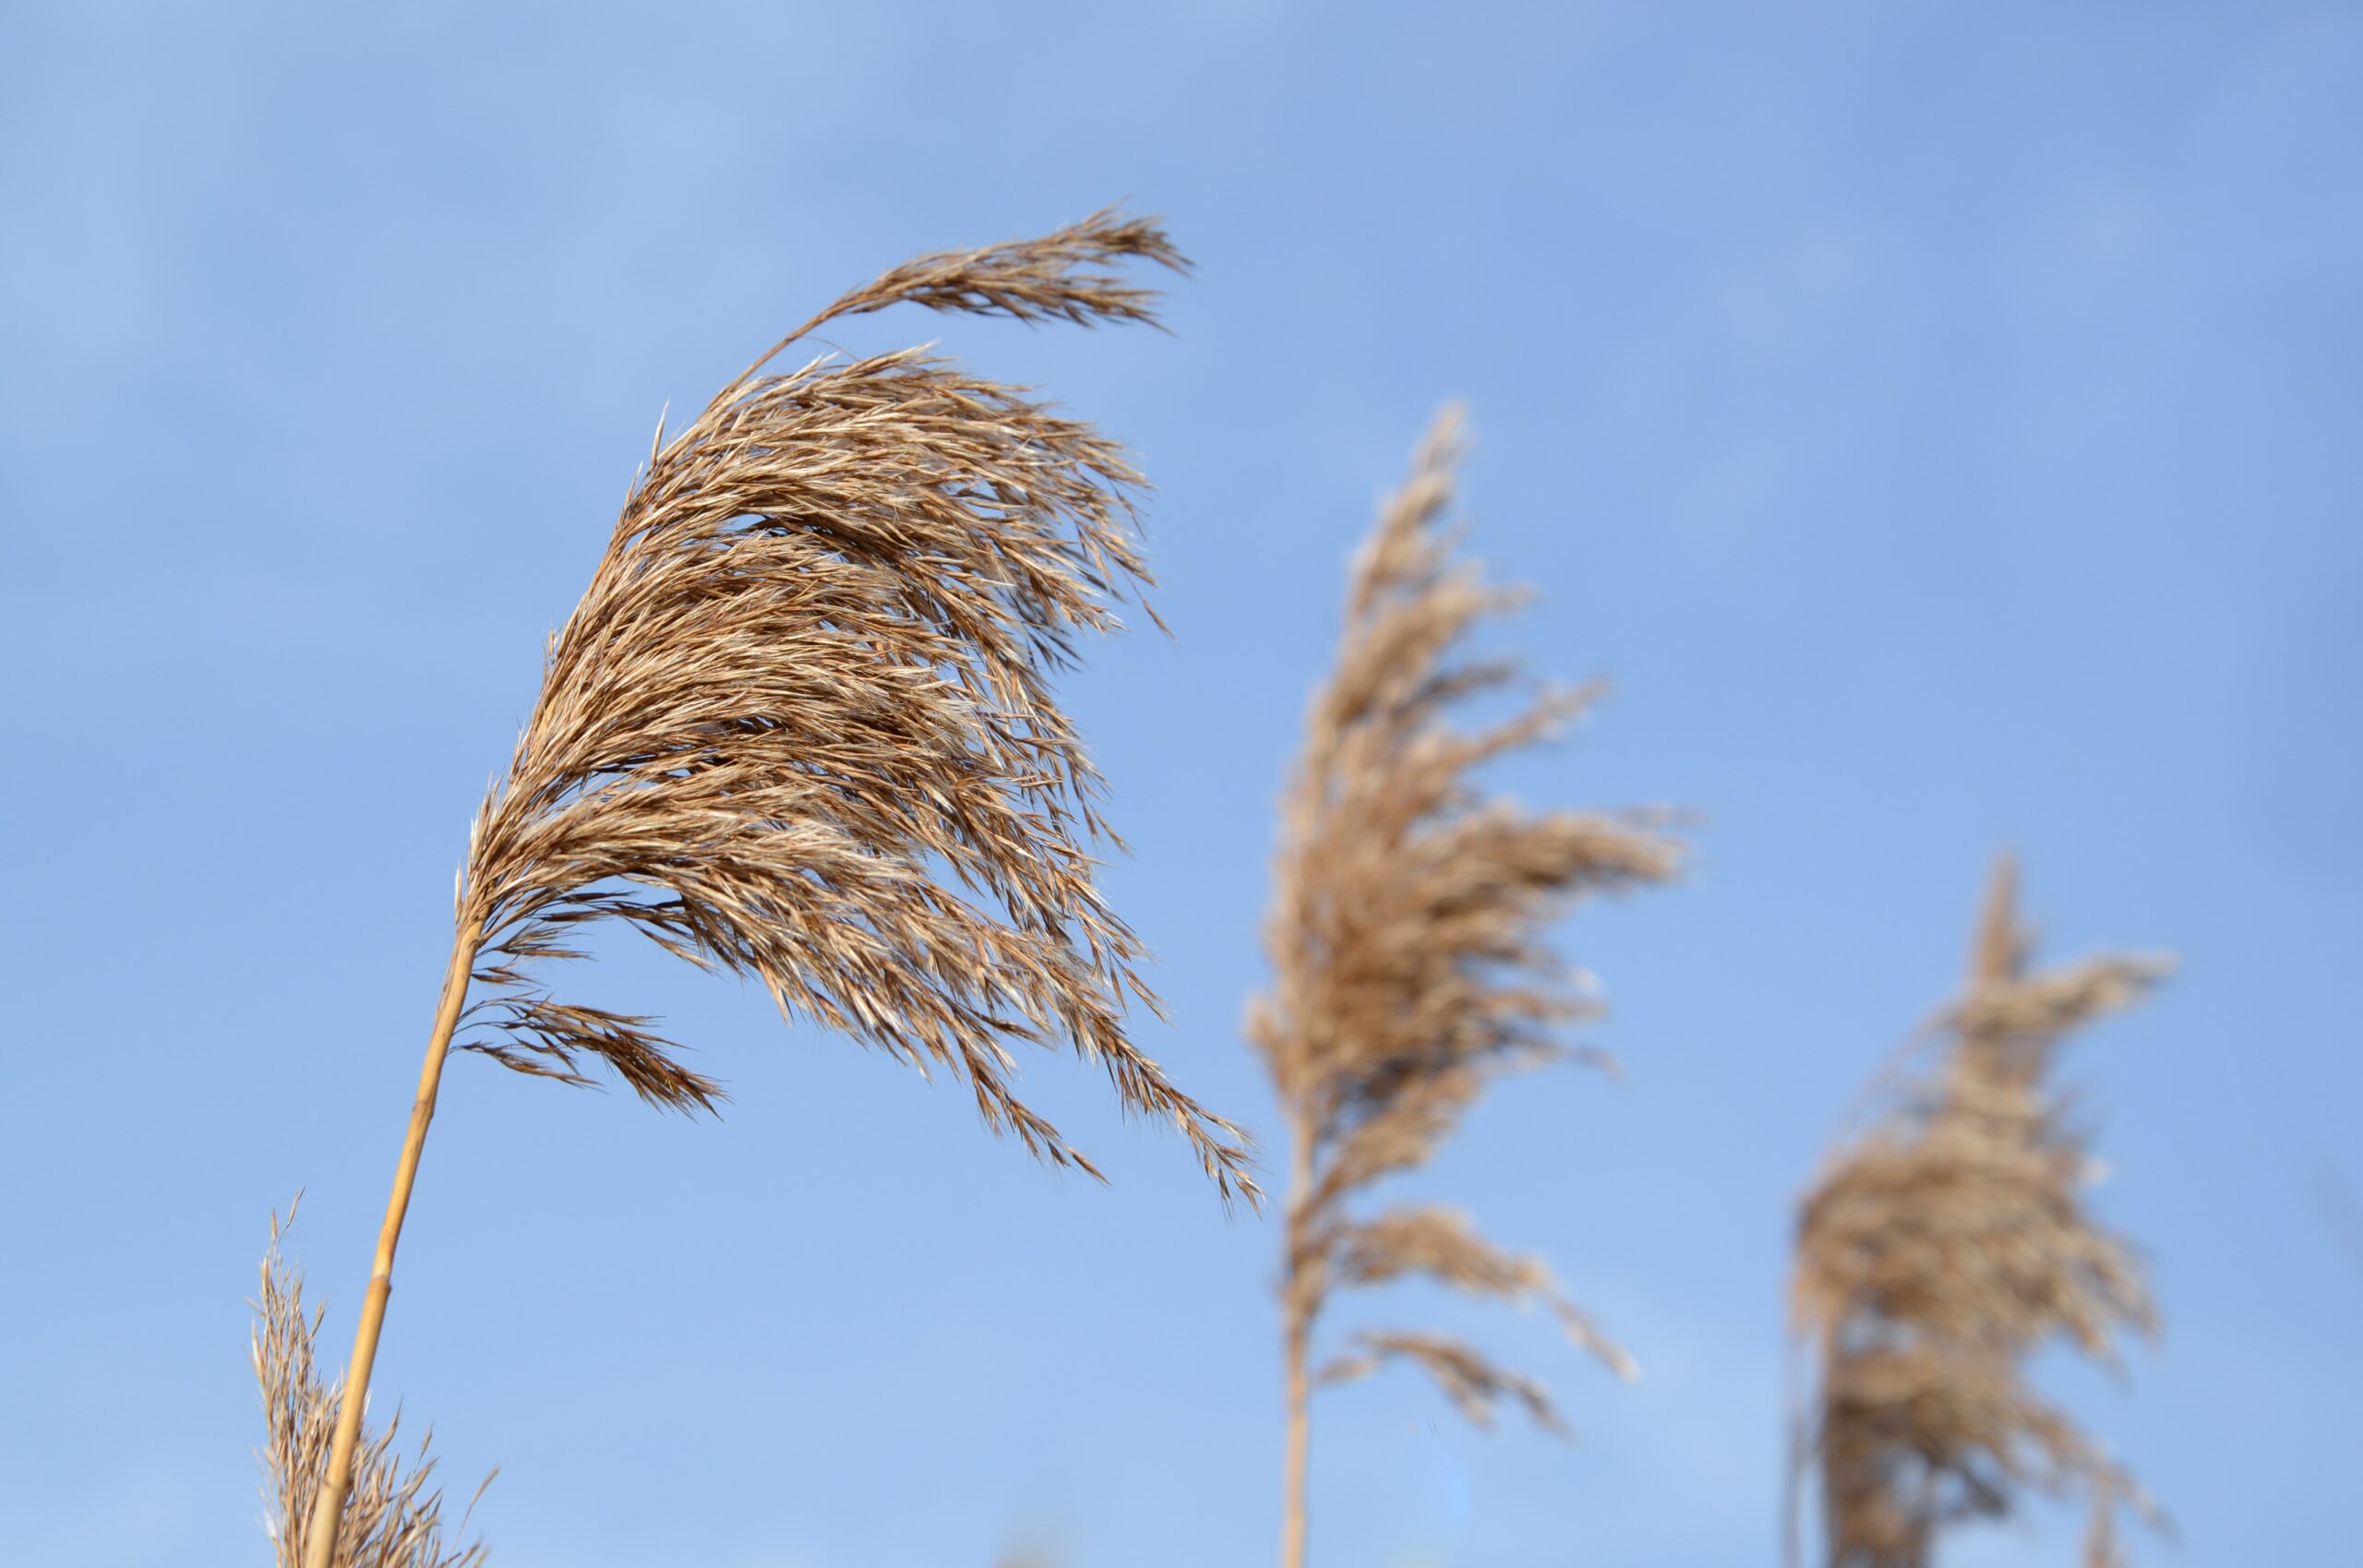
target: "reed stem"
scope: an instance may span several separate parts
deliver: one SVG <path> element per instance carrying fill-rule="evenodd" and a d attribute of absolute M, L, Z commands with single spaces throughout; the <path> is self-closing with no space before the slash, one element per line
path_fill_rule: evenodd
<path fill-rule="evenodd" d="M 1284 1463 L 1281 1568 L 1303 1568 L 1305 1550 L 1306 1477 L 1309 1428 L 1307 1404 L 1306 1336 L 1301 1323 L 1290 1322 L 1287 1334 L 1287 1421 Z"/>
<path fill-rule="evenodd" d="M 1305 1557 L 1309 1417 L 1308 1344 L 1311 1326 L 1305 1294 L 1300 1287 L 1299 1273 L 1302 1265 L 1305 1208 L 1311 1195 L 1311 1128 L 1299 1117 L 1292 1128 L 1291 1172 L 1288 1197 L 1287 1277 L 1283 1289 L 1286 1427 L 1283 1478 L 1283 1511 L 1280 1568 L 1303 1568 Z"/>
<path fill-rule="evenodd" d="M 353 1471 L 369 1378 L 390 1295 L 391 1269 L 427 1130 L 435 1111 L 443 1065 L 464 1002 L 482 933 L 481 922 L 468 921 L 458 929 L 417 1088 L 408 1129 L 378 1242 L 373 1269 L 344 1384 L 327 1474 L 317 1495 L 306 1533 L 304 1568 L 331 1568 Z"/>

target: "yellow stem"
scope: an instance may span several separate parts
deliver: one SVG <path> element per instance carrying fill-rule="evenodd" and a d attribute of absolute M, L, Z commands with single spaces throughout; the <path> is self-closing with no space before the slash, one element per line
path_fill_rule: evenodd
<path fill-rule="evenodd" d="M 331 1568 L 352 1475 L 369 1378 L 390 1290 L 390 1275 L 424 1143 L 435 1110 L 442 1069 L 465 999 L 482 930 L 480 922 L 469 921 L 459 928 L 423 1066 L 407 1132 L 378 1239 L 372 1275 L 356 1333 L 326 1477 L 315 1502 L 305 1540 L 304 1568 Z"/>
<path fill-rule="evenodd" d="M 1301 1248 L 1311 1179 L 1311 1134 L 1301 1117 L 1292 1118 L 1292 1155 L 1288 1206 L 1287 1256 L 1284 1263 L 1283 1305 L 1286 1430 L 1284 1454 L 1280 1568 L 1304 1568 L 1307 1526 L 1306 1514 L 1309 1431 L 1307 1354 L 1312 1308 L 1301 1287 Z"/>

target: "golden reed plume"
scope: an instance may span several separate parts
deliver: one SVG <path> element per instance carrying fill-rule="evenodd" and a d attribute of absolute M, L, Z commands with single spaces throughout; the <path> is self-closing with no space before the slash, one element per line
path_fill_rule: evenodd
<path fill-rule="evenodd" d="M 2091 1505 L 2087 1568 L 2115 1563 L 2114 1516 L 2120 1502 L 2155 1517 L 2142 1491 L 2066 1417 L 2026 1386 L 2025 1362 L 2042 1346 L 2061 1340 L 2095 1358 L 2111 1360 L 2122 1331 L 2154 1332 L 2154 1311 L 2134 1250 L 2096 1220 L 2083 1199 L 2095 1166 L 2081 1135 L 2066 1124 L 2045 1081 L 2062 1038 L 2083 1023 L 2134 1002 L 2170 968 L 2162 958 L 2110 956 L 2030 975 L 2031 939 L 2015 914 L 2015 871 L 2006 856 L 1995 870 L 1964 994 L 1936 1021 L 1943 1056 L 1935 1072 L 1904 1089 L 1881 1123 L 1831 1161 L 1802 1203 L 1792 1298 L 1793 1320 L 1816 1354 L 1818 1413 L 1808 1444 L 1818 1469 L 1830 1568 L 1926 1568 L 1938 1533 L 1956 1521 L 2009 1514 L 2022 1490 L 2084 1494 Z"/>
<path fill-rule="evenodd" d="M 1453 1210 L 1406 1205 L 1357 1218 L 1349 1205 L 1375 1183 L 1424 1164 L 1490 1082 L 1503 1073 L 1582 1054 L 1564 1042 L 1564 1028 L 1599 1011 L 1546 940 L 1550 928 L 1577 896 L 1669 879 L 1678 850 L 1643 814 L 1534 813 L 1481 795 L 1470 775 L 1486 762 L 1541 742 L 1581 712 L 1597 690 L 1544 691 L 1493 727 L 1458 730 L 1449 717 L 1462 700 L 1519 684 L 1517 663 L 1456 657 L 1470 630 L 1524 601 L 1522 592 L 1485 585 L 1473 565 L 1451 563 L 1453 538 L 1442 530 L 1461 445 L 1458 413 L 1447 409 L 1421 445 L 1407 486 L 1389 500 L 1355 561 L 1336 672 L 1313 705 L 1305 745 L 1286 797 L 1267 939 L 1273 988 L 1251 1006 L 1246 1026 L 1283 1104 L 1291 1153 L 1282 1290 L 1287 1425 L 1283 1488 L 1282 1568 L 1302 1568 L 1308 1397 L 1313 1386 L 1361 1377 L 1391 1359 L 1421 1366 L 1463 1413 L 1482 1425 L 1504 1396 L 1554 1430 L 1560 1422 L 1543 1389 L 1456 1341 L 1422 1333 L 1373 1333 L 1315 1373 L 1308 1364 L 1312 1329 L 1333 1290 L 1420 1275 L 1481 1297 L 1545 1305 L 1577 1343 L 1628 1376 L 1632 1364 L 1558 1289 L 1541 1260 L 1498 1250 Z"/>
<path fill-rule="evenodd" d="M 579 957 L 582 927 L 619 922 L 690 962 L 759 979 L 781 1009 L 967 1083 L 986 1123 L 1059 1166 L 1093 1167 L 1012 1091 L 1015 1043 L 1064 1044 L 1106 1071 L 1125 1107 L 1178 1126 L 1224 1195 L 1255 1197 L 1244 1137 L 1175 1087 L 1125 1031 L 1127 998 L 1157 1006 L 1137 971 L 1142 949 L 1094 883 L 1098 779 L 1050 684 L 1082 634 L 1115 628 L 1115 605 L 1150 580 L 1134 540 L 1132 496 L 1143 484 L 1116 444 L 1025 395 L 916 349 L 765 374 L 773 358 L 827 322 L 902 304 L 1034 321 L 1150 320 L 1154 296 L 1114 270 L 1129 260 L 1187 268 L 1156 222 L 1104 212 L 1043 238 L 913 261 L 844 296 L 780 341 L 669 440 L 661 432 L 580 604 L 550 643 L 541 691 L 510 762 L 477 814 L 456 892 L 455 941 L 364 1311 L 306 1568 L 329 1568 L 400 1229 L 448 1048 L 455 1042 L 516 1069 L 581 1083 L 599 1063 L 654 1105 L 711 1109 L 722 1095 L 641 1017 L 560 1001 L 534 977 L 546 962 Z"/>

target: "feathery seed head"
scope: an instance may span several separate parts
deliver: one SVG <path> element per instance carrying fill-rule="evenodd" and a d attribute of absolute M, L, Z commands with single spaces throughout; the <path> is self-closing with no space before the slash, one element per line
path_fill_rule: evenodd
<path fill-rule="evenodd" d="M 2112 1359 L 2121 1331 L 2153 1332 L 2155 1314 L 2134 1250 L 2093 1217 L 2083 1197 L 2093 1162 L 2081 1135 L 2066 1123 L 2045 1081 L 2062 1038 L 2080 1024 L 2134 1001 L 2169 969 L 2163 958 L 2109 957 L 2030 976 L 2031 939 L 2014 914 L 2015 868 L 1999 863 L 1973 955 L 1970 988 L 1937 1020 L 1947 1058 L 1928 1079 L 1905 1090 L 1882 1123 L 1841 1153 L 1803 1201 L 1791 1310 L 1818 1346 L 1821 1412 L 1817 1441 L 1832 1568 L 1925 1568 L 1939 1527 L 1959 1519 L 2009 1514 L 2021 1489 L 2085 1492 L 2097 1514 L 2086 1558 L 2091 1568 L 2115 1560 L 2108 1516 L 2120 1502 L 2153 1514 L 2141 1490 L 2068 1419 L 2024 1387 L 2024 1359 L 2045 1342 L 2064 1339 L 2093 1358 Z"/>
<path fill-rule="evenodd" d="M 1532 812 L 1484 796 L 1472 776 L 1487 761 L 1543 741 L 1585 710 L 1598 689 L 1541 690 L 1507 720 L 1470 731 L 1451 722 L 1464 700 L 1521 684 L 1516 661 L 1467 658 L 1461 645 L 1479 625 L 1524 603 L 1524 592 L 1488 584 L 1472 564 L 1456 564 L 1446 521 L 1464 441 L 1458 410 L 1446 409 L 1419 448 L 1409 476 L 1354 558 L 1336 672 L 1312 705 L 1305 745 L 1286 797 L 1266 944 L 1275 974 L 1270 992 L 1251 1004 L 1246 1027 L 1288 1110 L 1306 1178 L 1291 1206 L 1285 1308 L 1296 1324 L 1310 1324 L 1332 1289 L 1418 1275 L 1480 1296 L 1545 1304 L 1578 1344 L 1626 1376 L 1632 1362 L 1562 1295 L 1541 1261 L 1496 1250 L 1451 1210 L 1404 1207 L 1358 1221 L 1348 1203 L 1382 1179 L 1425 1164 L 1493 1077 L 1581 1053 L 1564 1042 L 1565 1028 L 1599 1011 L 1585 977 L 1564 964 L 1548 940 L 1550 926 L 1580 896 L 1669 880 L 1680 849 L 1645 813 Z M 1541 1390 L 1456 1343 L 1422 1334 L 1364 1335 L 1359 1352 L 1329 1366 L 1325 1382 L 1361 1376 L 1390 1358 L 1422 1366 L 1459 1407 L 1477 1418 L 1508 1396 L 1552 1427 L 1558 1421 Z"/>
<path fill-rule="evenodd" d="M 1093 876 L 1099 783 L 1050 679 L 1149 578 L 1132 527 L 1140 479 L 1118 445 L 1025 394 L 915 349 L 765 373 L 769 360 L 826 322 L 901 304 L 1037 321 L 1153 320 L 1154 293 L 1112 270 L 1126 259 L 1185 265 L 1155 221 L 1104 212 L 1050 236 L 908 262 L 844 296 L 773 349 L 652 454 L 577 609 L 551 641 L 542 690 L 510 761 L 477 815 L 460 894 L 460 927 L 480 942 L 471 1047 L 519 1070 L 581 1083 L 595 1060 L 657 1106 L 710 1110 L 723 1093 L 640 1017 L 555 1002 L 528 974 L 538 962 L 580 956 L 579 927 L 617 920 L 690 962 L 759 979 L 782 1010 L 967 1083 L 987 1122 L 1057 1165 L 1094 1167 L 1013 1092 L 1013 1042 L 1065 1043 L 1106 1070 L 1126 1107 L 1177 1124 L 1223 1192 L 1255 1196 L 1243 1135 L 1180 1092 L 1126 1035 L 1126 997 L 1154 1005 L 1136 938 L 1104 901 Z"/>

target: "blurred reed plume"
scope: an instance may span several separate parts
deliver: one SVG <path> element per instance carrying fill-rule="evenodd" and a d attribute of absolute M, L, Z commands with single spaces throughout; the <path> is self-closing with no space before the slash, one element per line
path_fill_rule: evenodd
<path fill-rule="evenodd" d="M 2063 1038 L 2081 1024 L 2138 1000 L 2171 966 L 2159 957 L 2105 956 L 2049 972 L 2029 973 L 2032 939 L 2016 916 L 2015 868 L 2007 856 L 1995 868 L 1964 994 L 1934 1022 L 1942 1058 L 1923 1079 L 1901 1086 L 1879 1123 L 1829 1163 L 1802 1203 L 1792 1299 L 1792 1317 L 1816 1355 L 1818 1412 L 1808 1443 L 1820 1473 L 1828 1560 L 1833 1568 L 1925 1568 L 1939 1533 L 1956 1521 L 2009 1515 L 2026 1490 L 2086 1497 L 2092 1510 L 2085 1560 L 2090 1568 L 2117 1562 L 2113 1521 L 2119 1504 L 2156 1517 L 2141 1490 L 2070 1420 L 2026 1386 L 2027 1359 L 2054 1340 L 2111 1363 L 2123 1331 L 2154 1334 L 2155 1313 L 2134 1249 L 2097 1221 L 2083 1198 L 2098 1167 L 2045 1081 Z"/>
<path fill-rule="evenodd" d="M 912 261 L 845 295 L 783 339 L 668 440 L 661 430 L 580 604 L 549 644 L 543 687 L 511 759 L 477 814 L 455 895 L 455 942 L 351 1365 L 350 1386 L 366 1392 L 397 1237 L 450 1044 L 518 1070 L 582 1083 L 598 1064 L 659 1107 L 711 1110 L 723 1095 L 642 1017 L 558 1001 L 532 976 L 544 962 L 579 957 L 582 927 L 617 921 L 694 964 L 759 979 L 782 1009 L 967 1084 L 985 1122 L 1052 1163 L 1098 1173 L 1011 1088 L 1014 1043 L 1064 1044 L 1107 1071 L 1124 1107 L 1176 1124 L 1225 1196 L 1255 1196 L 1243 1136 L 1178 1090 L 1125 1032 L 1126 998 L 1157 1006 L 1136 969 L 1142 949 L 1094 884 L 1098 778 L 1051 688 L 1081 634 L 1116 628 L 1116 604 L 1150 581 L 1134 537 L 1135 473 L 1119 446 L 1026 395 L 917 349 L 764 373 L 774 357 L 826 323 L 902 304 L 1033 321 L 1152 320 L 1154 295 L 1114 270 L 1128 260 L 1187 269 L 1158 224 L 1109 211 L 1042 238 Z M 327 1568 L 359 1406 L 341 1427 L 306 1568 Z"/>
<path fill-rule="evenodd" d="M 321 1382 L 314 1356 L 321 1312 L 305 1310 L 301 1272 L 282 1252 L 282 1224 L 274 1215 L 270 1248 L 263 1260 L 251 1349 L 266 1420 L 267 1526 L 279 1568 L 296 1568 L 303 1562 L 312 1507 L 326 1473 L 342 1389 Z M 395 1447 L 399 1412 L 379 1433 L 363 1435 L 356 1460 L 355 1479 L 332 1561 L 338 1568 L 477 1568 L 487 1560 L 481 1544 L 445 1550 L 439 1491 L 428 1486 L 436 1462 L 430 1455 L 431 1432 L 423 1438 L 407 1471 Z M 291 1203 L 287 1218 L 292 1223 L 298 1205 Z"/>
<path fill-rule="evenodd" d="M 1287 1418 L 1281 1563 L 1303 1562 L 1308 1394 L 1314 1386 L 1356 1379 L 1398 1359 L 1424 1369 L 1465 1416 L 1482 1425 L 1505 1397 L 1555 1430 L 1559 1419 L 1542 1387 L 1448 1338 L 1420 1333 L 1366 1333 L 1316 1373 L 1307 1364 L 1313 1330 L 1333 1290 L 1420 1275 L 1478 1296 L 1547 1307 L 1577 1343 L 1628 1377 L 1632 1363 L 1560 1292 L 1541 1260 L 1498 1250 L 1452 1209 L 1402 1205 L 1357 1218 L 1351 1203 L 1385 1179 L 1421 1167 L 1451 1134 L 1461 1113 L 1501 1074 L 1586 1054 L 1565 1044 L 1562 1030 L 1599 1011 L 1546 939 L 1551 926 L 1578 896 L 1669 879 L 1678 865 L 1677 844 L 1655 830 L 1662 815 L 1530 811 L 1481 795 L 1471 775 L 1486 762 L 1541 742 L 1582 712 L 1598 691 L 1543 689 L 1491 726 L 1457 729 L 1450 717 L 1464 700 L 1523 685 L 1516 660 L 1465 658 L 1460 644 L 1477 626 L 1522 604 L 1524 592 L 1484 584 L 1475 565 L 1451 562 L 1455 535 L 1443 529 L 1462 444 L 1458 411 L 1445 410 L 1420 446 L 1407 485 L 1388 501 L 1354 562 L 1336 672 L 1311 707 L 1305 745 L 1286 796 L 1266 938 L 1274 985 L 1250 1006 L 1246 1032 L 1266 1064 L 1284 1108 L 1291 1152 L 1282 1289 Z"/>

